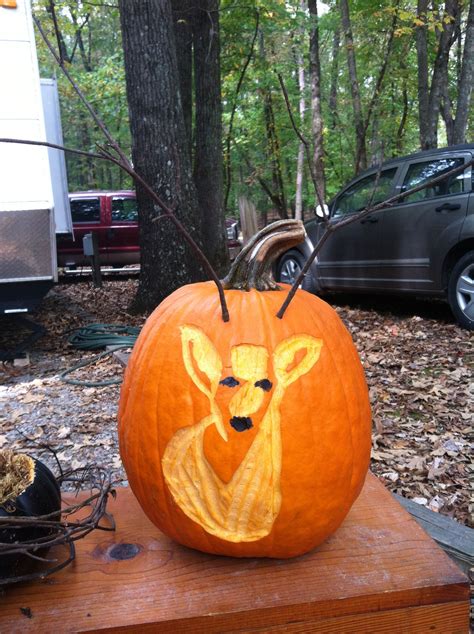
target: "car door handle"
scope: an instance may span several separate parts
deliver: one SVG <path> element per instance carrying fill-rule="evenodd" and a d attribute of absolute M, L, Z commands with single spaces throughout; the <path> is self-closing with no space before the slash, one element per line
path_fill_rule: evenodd
<path fill-rule="evenodd" d="M 440 206 L 435 208 L 435 211 L 438 212 L 449 211 L 453 211 L 457 210 L 461 208 L 460 204 L 445 203 Z"/>
<path fill-rule="evenodd" d="M 369 223 L 373 224 L 378 222 L 378 218 L 376 218 L 372 216 L 369 215 L 360 221 L 361 224 Z"/>

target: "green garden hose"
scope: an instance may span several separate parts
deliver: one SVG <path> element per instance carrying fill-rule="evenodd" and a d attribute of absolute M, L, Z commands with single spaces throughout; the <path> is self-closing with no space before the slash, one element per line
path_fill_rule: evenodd
<path fill-rule="evenodd" d="M 87 387 L 100 387 L 118 384 L 122 382 L 122 378 L 112 379 L 108 379 L 104 381 L 81 381 L 76 379 L 66 378 L 70 373 L 93 364 L 120 349 L 132 348 L 140 332 L 140 328 L 131 326 L 126 326 L 115 324 L 107 324 L 95 323 L 74 331 L 68 338 L 68 343 L 77 349 L 86 350 L 96 350 L 110 346 L 114 347 L 106 350 L 91 358 L 81 362 L 62 372 L 58 377 L 66 383 Z"/>

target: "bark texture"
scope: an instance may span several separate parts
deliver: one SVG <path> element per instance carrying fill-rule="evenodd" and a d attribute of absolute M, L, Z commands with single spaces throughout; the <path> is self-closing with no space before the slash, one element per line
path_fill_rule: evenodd
<path fill-rule="evenodd" d="M 142 0 L 135 2 L 120 0 L 119 4 L 121 19 L 126 77 L 132 139 L 132 156 L 135 168 L 163 199 L 175 207 L 177 215 L 200 243 L 200 221 L 196 190 L 193 182 L 180 92 L 171 5 L 169 0 Z M 141 271 L 139 286 L 134 306 L 135 310 L 151 310 L 177 287 L 203 278 L 202 271 L 184 240 L 166 219 L 160 219 L 160 211 L 138 185 L 137 190 L 140 223 Z"/>
<path fill-rule="evenodd" d="M 348 0 L 340 0 L 341 23 L 344 34 L 347 58 L 349 78 L 351 88 L 352 102 L 356 135 L 356 163 L 355 168 L 356 173 L 367 167 L 367 160 L 365 142 L 365 129 L 362 111 L 359 84 L 357 74 L 356 62 L 353 37 L 348 2 Z"/>
<path fill-rule="evenodd" d="M 417 7 L 417 15 L 420 20 L 424 22 L 423 26 L 416 27 L 416 43 L 418 67 L 418 74 L 417 78 L 418 86 L 419 125 L 420 141 L 420 145 L 423 149 L 428 133 L 429 88 L 428 75 L 428 55 L 427 42 L 428 28 L 426 22 L 426 16 L 428 8 L 428 0 L 418 0 Z"/>
<path fill-rule="evenodd" d="M 193 91 L 192 54 L 192 23 L 193 13 L 191 4 L 191 0 L 172 0 L 172 4 L 174 29 L 179 76 L 179 83 L 181 100 L 185 125 L 186 133 L 188 140 L 188 150 L 191 158 L 192 151 Z"/>
<path fill-rule="evenodd" d="M 202 222 L 201 231 L 204 250 L 213 267 L 222 274 L 227 272 L 229 261 L 226 243 L 223 203 L 222 115 L 220 65 L 219 16 L 219 0 L 195 0 L 193 26 L 195 85 L 195 101 L 196 105 L 195 122 L 194 180 L 197 190 Z"/>
<path fill-rule="evenodd" d="M 448 90 L 448 64 L 450 50 L 455 39 L 455 29 L 460 10 L 459 0 L 446 0 L 442 21 L 443 25 L 439 37 L 437 51 L 430 84 L 429 77 L 427 42 L 427 13 L 429 6 L 428 0 L 418 0 L 417 8 L 418 16 L 426 25 L 417 28 L 416 40 L 417 46 L 418 74 L 419 125 L 420 129 L 420 144 L 422 149 L 429 149 L 437 147 L 438 135 L 438 125 L 440 113 L 443 109 L 448 127 L 448 133 L 450 133 L 450 108 Z"/>
<path fill-rule="evenodd" d="M 449 53 L 452 45 L 456 19 L 460 9 L 458 0 L 446 0 L 443 20 L 444 24 L 440 35 L 438 49 L 434 65 L 429 97 L 429 105 L 428 109 L 426 138 L 422 141 L 422 149 L 437 148 L 438 125 L 443 93 L 443 86 L 447 86 L 447 78 Z"/>
<path fill-rule="evenodd" d="M 304 164 L 305 148 L 303 142 L 300 142 L 298 148 L 296 174 L 295 197 L 295 219 L 302 220 L 303 218 L 303 191 L 304 169 Z M 300 125 L 302 129 L 304 125 L 306 106 L 304 92 L 305 94 L 305 74 L 304 59 L 302 54 L 298 51 L 297 56 L 298 77 L 299 99 L 299 107 Z"/>
<path fill-rule="evenodd" d="M 314 147 L 313 158 L 313 166 L 315 178 L 315 186 L 317 187 L 319 200 L 325 200 L 325 180 L 324 157 L 323 128 L 323 124 L 321 100 L 321 70 L 319 50 L 319 24 L 316 0 L 309 0 L 308 5 L 311 21 L 310 42 L 309 47 L 310 69 L 311 95 L 312 125 L 312 131 Z"/>
<path fill-rule="evenodd" d="M 470 0 L 469 5 L 469 10 L 461 68 L 458 96 L 455 123 L 454 121 L 453 143 L 462 143 L 466 142 L 466 132 L 470 105 L 474 81 L 474 0 Z"/>
<path fill-rule="evenodd" d="M 332 50 L 331 73 L 331 78 L 329 98 L 329 111 L 330 125 L 333 130 L 337 128 L 337 111 L 338 101 L 337 96 L 338 84 L 339 64 L 340 28 L 336 28 L 334 32 Z"/>
<path fill-rule="evenodd" d="M 272 173 L 272 189 L 274 193 L 271 198 L 275 205 L 280 218 L 286 219 L 288 216 L 286 197 L 283 176 L 283 168 L 281 158 L 280 142 L 278 136 L 275 121 L 273 102 L 273 98 L 271 88 L 265 87 L 260 90 L 262 98 L 268 150 Z M 263 30 L 259 30 L 259 46 L 260 60 L 264 68 L 267 68 L 266 54 Z"/>

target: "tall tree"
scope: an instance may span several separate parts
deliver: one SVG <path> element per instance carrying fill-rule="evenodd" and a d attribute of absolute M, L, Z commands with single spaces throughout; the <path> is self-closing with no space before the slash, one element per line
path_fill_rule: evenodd
<path fill-rule="evenodd" d="M 280 141 L 277 130 L 274 104 L 273 100 L 272 87 L 264 80 L 260 90 L 262 98 L 269 161 L 271 166 L 272 176 L 272 187 L 274 194 L 273 200 L 278 201 L 276 206 L 279 216 L 283 219 L 288 217 L 288 212 L 283 174 L 282 154 Z M 268 72 L 268 65 L 264 34 L 263 30 L 259 29 L 259 43 L 260 61 L 263 68 Z"/>
<path fill-rule="evenodd" d="M 193 129 L 193 62 L 192 58 L 193 54 L 193 17 L 192 0 L 172 0 L 172 5 L 177 59 L 178 63 L 179 81 L 181 100 L 185 124 L 186 133 L 188 140 L 188 149 L 190 157 L 192 156 Z"/>
<path fill-rule="evenodd" d="M 469 110 L 473 88 L 474 80 L 474 0 L 470 0 L 469 7 L 461 69 L 459 80 L 459 86 L 456 113 L 453 135 L 453 144 L 466 142 L 466 132 Z"/>
<path fill-rule="evenodd" d="M 119 0 L 132 144 L 132 158 L 137 171 L 167 203 L 174 207 L 179 218 L 199 241 L 201 223 L 197 194 L 193 180 L 184 118 L 180 94 L 173 22 L 170 0 L 142 0 L 138 2 Z M 202 278 L 202 273 L 187 245 L 148 197 L 141 187 L 137 186 L 140 225 L 141 271 L 139 285 L 134 306 L 135 310 L 151 310 L 177 287 Z"/>
<path fill-rule="evenodd" d="M 428 22 L 427 18 L 428 6 L 428 0 L 418 0 L 417 5 L 417 17 L 419 22 L 416 31 L 417 65 L 418 91 L 418 113 L 420 141 L 421 148 L 425 145 L 428 137 L 429 87 L 428 50 Z"/>
<path fill-rule="evenodd" d="M 319 44 L 319 20 L 316 0 L 308 0 L 308 6 L 311 19 L 311 24 L 309 50 L 310 68 L 311 94 L 312 130 L 314 148 L 313 157 L 313 166 L 315 178 L 315 186 L 318 191 L 318 200 L 325 200 L 325 191 L 326 187 L 325 180 L 324 155 L 323 130 L 322 101 L 321 96 L 321 70 Z"/>
<path fill-rule="evenodd" d="M 365 141 L 365 127 L 363 118 L 359 83 L 357 73 L 354 42 L 348 0 L 340 0 L 341 22 L 344 34 L 348 69 L 352 100 L 352 105 L 354 116 L 354 123 L 356 139 L 356 173 L 367 166 L 367 161 Z"/>
<path fill-rule="evenodd" d="M 304 171 L 305 149 L 304 143 L 300 141 L 298 149 L 296 175 L 295 192 L 295 219 L 303 220 L 303 187 Z M 297 64 L 298 74 L 299 104 L 299 109 L 300 125 L 303 129 L 304 125 L 306 108 L 305 91 L 305 86 L 306 82 L 304 57 L 300 46 L 296 48 L 295 55 Z M 300 9 L 303 13 L 305 9 L 305 0 L 300 0 Z M 304 29 L 300 27 L 299 33 L 301 39 L 304 34 Z"/>
<path fill-rule="evenodd" d="M 219 0 L 195 0 L 193 15 L 194 68 L 195 86 L 195 128 L 194 179 L 197 190 L 202 222 L 201 229 L 204 250 L 214 268 L 224 274 L 228 264 L 228 253 L 225 238 L 223 199 L 222 113 L 221 94 L 219 21 Z"/>
<path fill-rule="evenodd" d="M 443 14 L 439 23 L 440 32 L 434 65 L 430 84 L 428 78 L 429 74 L 428 67 L 428 40 L 427 36 L 428 6 L 427 0 L 418 0 L 418 17 L 420 21 L 424 22 L 423 26 L 418 27 L 417 41 L 418 63 L 418 88 L 420 135 L 420 143 L 423 150 L 437 147 L 438 137 L 438 125 L 442 102 L 443 94 L 446 94 L 449 54 L 454 41 L 455 26 L 460 10 L 459 0 L 446 0 Z"/>

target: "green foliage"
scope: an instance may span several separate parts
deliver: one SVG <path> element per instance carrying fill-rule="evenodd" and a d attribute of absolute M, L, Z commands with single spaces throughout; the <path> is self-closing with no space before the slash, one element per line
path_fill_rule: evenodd
<path fill-rule="evenodd" d="M 69 71 L 87 99 L 98 113 L 110 131 L 126 152 L 130 152 L 130 135 L 128 123 L 128 112 L 118 10 L 113 5 L 101 4 L 94 5 L 76 0 L 56 0 L 55 5 L 59 29 L 64 41 L 66 50 L 71 59 L 66 64 Z M 36 35 L 41 77 L 57 76 L 65 146 L 95 152 L 97 143 L 104 143 L 103 135 L 93 121 L 69 82 L 58 68 L 38 31 Z M 68 154 L 67 159 L 68 178 L 70 191 L 85 189 L 110 189 L 132 187 L 131 181 L 120 169 L 104 161 L 91 160 Z M 34 11 L 52 43 L 57 44 L 51 16 L 48 10 L 49 0 L 42 0 L 34 3 Z M 83 51 L 80 46 L 81 41 L 77 38 L 82 38 Z"/>
<path fill-rule="evenodd" d="M 272 215 L 273 204 L 262 186 L 262 182 L 275 192 L 274 165 L 278 158 L 288 205 L 294 205 L 297 154 L 299 142 L 291 124 L 278 79 L 279 72 L 284 79 L 294 117 L 306 139 L 311 142 L 309 67 L 308 51 L 311 20 L 308 11 L 301 9 L 299 0 L 221 0 L 220 11 L 224 146 L 235 104 L 230 156 L 232 181 L 228 212 L 233 215 L 238 214 L 238 197 L 248 196 L 263 213 Z M 415 151 L 419 148 L 417 81 L 416 29 L 427 26 L 431 69 L 434 62 L 438 37 L 447 20 L 442 10 L 431 10 L 425 15 L 417 16 L 415 4 L 410 0 L 351 0 L 350 9 L 363 112 L 365 118 L 373 97 L 394 16 L 396 20 L 392 48 L 385 75 L 373 107 L 367 130 L 367 149 L 370 163 Z M 67 0 L 57 0 L 56 7 L 58 22 L 68 51 L 74 53 L 69 69 L 85 94 L 125 150 L 129 152 L 130 142 L 118 9 L 113 5 Z M 337 0 L 327 0 L 319 18 L 326 179 L 329 198 L 354 174 L 355 141 L 352 105 L 344 39 L 342 33 L 337 56 L 333 60 L 333 39 L 341 24 Z M 37 39 L 42 75 L 58 74 L 65 141 L 67 145 L 93 150 L 103 139 L 66 80 L 57 72 L 43 43 Z M 68 157 L 70 188 L 112 188 L 130 185 L 121 173 L 108 165 Z M 300 121 L 298 109 L 300 96 L 297 73 L 297 58 L 302 54 L 305 60 L 306 82 L 306 113 L 304 121 Z M 449 63 L 449 93 L 454 103 L 457 95 L 460 48 L 454 45 Z M 47 0 L 36 0 L 34 10 L 51 36 L 53 32 Z M 304 201 L 307 217 L 315 204 L 314 190 L 306 167 Z M 259 16 L 259 31 L 252 57 L 238 94 L 237 90 L 255 32 L 257 12 Z M 271 102 L 277 147 L 269 142 L 265 103 Z M 329 107 L 332 72 L 335 62 L 337 66 L 337 105 L 334 110 Z M 462 3 L 461 32 L 465 26 L 468 3 Z M 83 55 L 77 41 L 78 26 L 82 35 Z M 472 138 L 474 116 L 471 112 L 469 124 Z M 441 124 L 439 142 L 446 142 Z"/>

